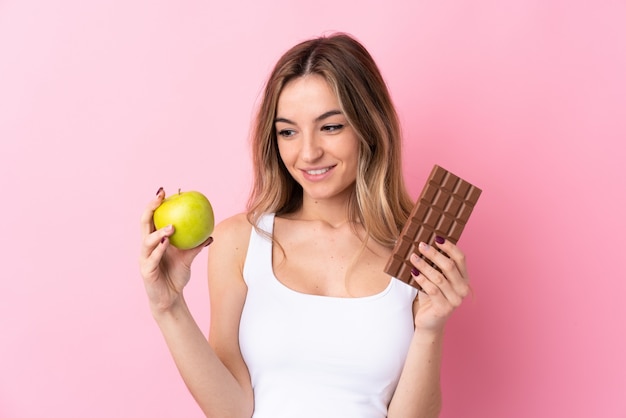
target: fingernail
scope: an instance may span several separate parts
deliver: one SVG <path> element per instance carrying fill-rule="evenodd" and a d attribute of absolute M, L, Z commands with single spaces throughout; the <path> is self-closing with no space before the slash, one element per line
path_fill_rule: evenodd
<path fill-rule="evenodd" d="M 209 238 L 206 244 L 205 243 L 205 247 L 209 246 L 213 241 L 213 237 L 209 237 Z"/>
<path fill-rule="evenodd" d="M 167 237 L 163 237 L 160 242 L 161 242 L 161 244 L 165 242 L 166 238 Z"/>
<path fill-rule="evenodd" d="M 424 250 L 427 250 L 429 247 L 429 245 L 424 242 L 420 242 L 419 245 L 420 248 Z"/>
<path fill-rule="evenodd" d="M 156 195 L 158 196 L 163 189 L 163 187 L 161 187 L 157 190 Z"/>
<path fill-rule="evenodd" d="M 439 244 L 443 244 L 445 241 L 446 240 L 442 237 L 437 235 L 436 237 L 435 235 L 435 242 Z"/>
<path fill-rule="evenodd" d="M 411 270 L 411 274 L 416 277 L 420 274 L 419 270 L 416 269 L 418 268 L 413 267 Z"/>

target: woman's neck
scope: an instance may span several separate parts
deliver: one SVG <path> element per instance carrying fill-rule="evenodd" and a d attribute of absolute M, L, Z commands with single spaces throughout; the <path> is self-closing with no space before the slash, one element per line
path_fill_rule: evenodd
<path fill-rule="evenodd" d="M 294 219 L 309 220 L 317 220 L 326 223 L 330 226 L 337 228 L 342 226 L 350 221 L 348 199 L 337 199 L 319 200 L 308 198 L 305 195 L 302 205 L 292 216 Z"/>

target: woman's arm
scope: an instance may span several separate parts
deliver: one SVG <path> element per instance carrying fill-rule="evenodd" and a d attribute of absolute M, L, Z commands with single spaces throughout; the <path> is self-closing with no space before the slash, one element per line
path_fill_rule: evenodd
<path fill-rule="evenodd" d="M 169 245 L 168 237 L 174 232 L 170 226 L 155 231 L 152 219 L 153 212 L 165 196 L 161 189 L 142 216 L 143 243 L 140 260 L 141 271 L 153 315 L 163 335 L 177 367 L 187 387 L 207 417 L 251 417 L 253 408 L 252 391 L 248 373 L 238 348 L 238 340 L 228 342 L 220 355 L 212 348 L 189 311 L 183 295 L 183 289 L 189 280 L 191 263 L 203 247 L 183 251 Z M 240 242 L 248 238 L 242 234 L 245 229 L 230 220 L 216 227 L 213 235 L 214 241 L 209 259 L 209 275 L 220 275 L 213 281 L 220 284 L 215 294 L 211 293 L 211 299 L 220 298 L 220 291 L 224 293 L 231 303 L 227 309 L 222 306 L 212 307 L 212 322 L 231 324 L 238 330 L 237 320 L 233 319 L 241 315 L 246 289 L 241 273 L 241 252 L 234 249 L 242 249 Z M 236 335 L 236 331 L 230 331 L 229 335 Z"/>
<path fill-rule="evenodd" d="M 423 418 L 438 417 L 442 406 L 440 375 L 444 329 L 447 320 L 455 309 L 460 305 L 469 292 L 468 277 L 464 254 L 452 243 L 445 241 L 436 245 L 451 257 L 446 257 L 431 246 L 421 244 L 418 250 L 442 270 L 442 274 L 432 267 L 425 261 L 415 255 L 411 258 L 417 273 L 416 280 L 423 290 L 419 292 L 414 308 L 415 318 L 415 330 L 399 382 L 389 407 L 388 418 Z"/>
<path fill-rule="evenodd" d="M 189 311 L 182 298 L 181 301 L 168 310 L 155 316 L 176 365 L 188 389 L 200 407 L 207 417 L 252 417 L 252 394 L 250 384 L 241 379 L 241 373 L 237 374 L 222 361 L 211 347 Z M 240 376 L 241 382 L 236 378 Z"/>
<path fill-rule="evenodd" d="M 434 332 L 416 329 L 412 338 L 402 374 L 388 410 L 388 418 L 405 418 L 414 417 L 425 418 L 438 417 L 441 409 L 442 399 L 441 393 L 440 378 L 443 336 L 443 332 Z"/>

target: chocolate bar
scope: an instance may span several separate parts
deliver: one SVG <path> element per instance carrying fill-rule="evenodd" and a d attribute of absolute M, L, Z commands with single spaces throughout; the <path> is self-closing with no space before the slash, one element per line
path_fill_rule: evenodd
<path fill-rule="evenodd" d="M 421 194 L 411 212 L 408 220 L 404 226 L 384 270 L 388 274 L 409 284 L 419 289 L 421 288 L 415 281 L 411 273 L 413 266 L 409 259 L 412 253 L 416 253 L 439 271 L 438 267 L 419 253 L 417 246 L 421 241 L 432 245 L 436 236 L 440 236 L 456 244 L 482 191 L 468 182 L 435 164 Z M 435 246 L 441 253 L 446 254 Z"/>

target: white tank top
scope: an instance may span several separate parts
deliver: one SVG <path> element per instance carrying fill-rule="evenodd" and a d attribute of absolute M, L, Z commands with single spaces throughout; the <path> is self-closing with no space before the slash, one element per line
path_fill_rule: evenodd
<path fill-rule="evenodd" d="M 383 418 L 387 416 L 387 407 L 397 385 L 414 330 L 412 306 L 416 293 L 414 288 L 396 279 L 391 279 L 389 285 L 380 293 L 371 296 L 355 298 L 328 297 L 301 293 L 288 288 L 274 276 L 272 264 L 272 242 L 253 228 L 243 272 L 248 289 L 239 329 L 241 351 L 249 370 L 254 391 L 254 418 Z M 274 214 L 267 214 L 260 219 L 259 227 L 269 233 L 273 232 Z"/>

